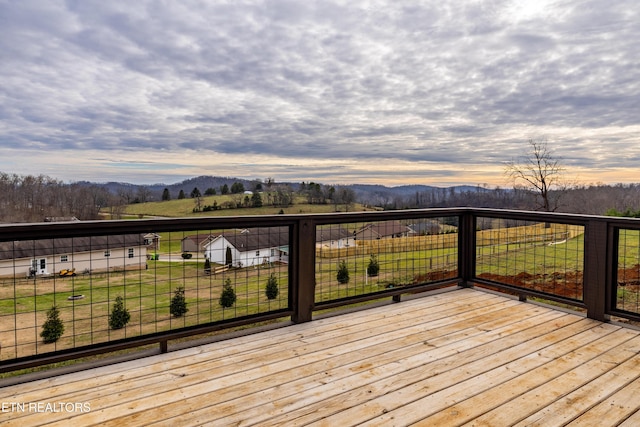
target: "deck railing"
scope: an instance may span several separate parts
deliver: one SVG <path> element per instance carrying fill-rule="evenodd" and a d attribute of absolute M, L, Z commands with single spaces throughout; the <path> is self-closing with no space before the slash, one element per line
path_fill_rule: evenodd
<path fill-rule="evenodd" d="M 604 321 L 613 316 L 635 321 L 640 320 L 640 221 L 631 219 L 468 208 L 376 212 L 81 222 L 65 223 L 17 224 L 0 226 L 0 371 L 8 371 L 159 342 L 158 351 L 168 351 L 169 341 L 238 326 L 273 320 L 311 321 L 314 311 L 383 298 L 399 300 L 401 295 L 449 286 L 484 286 L 519 295 L 522 299 L 534 297 L 559 302 L 585 310 L 589 317 Z"/>

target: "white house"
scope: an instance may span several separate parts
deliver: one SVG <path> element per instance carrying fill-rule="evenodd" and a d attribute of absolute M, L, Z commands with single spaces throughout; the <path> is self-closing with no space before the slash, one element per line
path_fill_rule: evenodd
<path fill-rule="evenodd" d="M 223 265 L 230 264 L 235 267 L 247 267 L 276 262 L 288 263 L 288 252 L 289 238 L 288 227 L 271 227 L 267 228 L 255 228 L 225 232 L 211 239 L 204 247 L 205 257 L 214 263 Z"/>
<path fill-rule="evenodd" d="M 22 241 L 0 242 L 0 277 L 15 277 L 44 276 L 57 274 L 62 270 L 69 270 L 74 269 L 79 273 L 86 271 L 98 271 L 140 269 L 146 268 L 147 254 L 147 247 L 144 236 L 140 234 L 130 234 L 124 235 L 62 238 Z"/>
<path fill-rule="evenodd" d="M 354 245 L 354 235 L 344 228 L 340 226 L 329 226 L 327 227 L 318 227 L 316 230 L 316 248 L 323 249 L 337 249 L 349 247 Z"/>

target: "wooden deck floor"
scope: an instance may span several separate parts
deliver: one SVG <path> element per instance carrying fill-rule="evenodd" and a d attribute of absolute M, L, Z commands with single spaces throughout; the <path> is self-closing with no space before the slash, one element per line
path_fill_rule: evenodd
<path fill-rule="evenodd" d="M 41 425 L 81 426 L 190 425 L 296 425 L 341 426 L 355 425 L 500 426 L 619 425 L 640 426 L 640 332 L 472 289 L 464 289 L 348 314 L 179 351 L 0 389 L 0 425 L 23 427 Z"/>

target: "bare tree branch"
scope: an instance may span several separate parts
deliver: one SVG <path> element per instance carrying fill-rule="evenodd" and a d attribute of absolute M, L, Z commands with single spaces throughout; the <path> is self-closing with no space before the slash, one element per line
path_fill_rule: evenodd
<path fill-rule="evenodd" d="M 554 157 L 550 150 L 546 139 L 529 139 L 530 150 L 527 155 L 517 160 L 510 161 L 505 168 L 505 174 L 510 180 L 515 188 L 527 190 L 535 194 L 537 203 L 539 209 L 550 212 L 558 210 L 560 195 L 570 187 L 565 177 L 565 170 L 558 159 Z"/>

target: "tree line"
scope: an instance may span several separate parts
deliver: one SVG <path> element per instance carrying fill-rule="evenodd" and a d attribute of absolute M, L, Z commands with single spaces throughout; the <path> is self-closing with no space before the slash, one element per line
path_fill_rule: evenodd
<path fill-rule="evenodd" d="M 66 184 L 60 181 L 44 175 L 35 176 L 29 175 L 24 176 L 0 172 L 0 223 L 40 222 L 63 217 L 68 218 L 74 217 L 81 220 L 99 219 L 100 209 L 113 203 L 113 195 L 106 190 L 96 185 L 89 185 L 82 183 Z"/>
<path fill-rule="evenodd" d="M 537 211 L 542 210 L 537 199 L 537 195 L 530 190 L 522 188 L 508 188 L 496 187 L 492 188 L 486 186 L 477 186 L 474 190 L 458 191 L 454 188 L 443 188 L 430 191 L 418 192 L 411 196 L 401 196 L 391 197 L 387 195 L 371 196 L 367 202 L 372 206 L 378 206 L 386 210 L 424 208 L 472 207 Z M 635 216 L 640 213 L 640 184 L 617 184 L 613 185 L 599 184 L 581 184 L 560 190 L 551 190 L 549 195 L 554 198 L 557 208 L 553 211 L 568 213 L 596 215 L 625 216 Z"/>
<path fill-rule="evenodd" d="M 310 182 L 294 185 L 276 182 L 270 178 L 264 181 L 257 181 L 251 185 L 252 195 L 244 194 L 244 185 L 231 185 L 228 191 L 219 192 L 233 196 L 228 205 L 214 207 L 216 209 L 265 206 L 286 207 L 293 205 L 297 196 L 312 204 L 333 204 L 336 211 L 350 211 L 356 201 L 370 207 L 387 210 L 422 208 L 440 208 L 466 206 L 502 209 L 543 210 L 547 206 L 558 212 L 599 215 L 640 216 L 640 184 L 578 184 L 563 186 L 549 186 L 544 192 L 538 192 L 536 187 L 530 187 L 514 184 L 511 188 L 497 187 L 491 188 L 487 185 L 477 186 L 472 190 L 461 191 L 453 187 L 419 192 L 409 196 L 390 193 L 370 193 L 358 195 L 348 186 L 333 186 Z M 99 219 L 101 210 L 109 212 L 112 218 L 118 218 L 128 204 L 161 199 L 147 187 L 131 185 L 112 191 L 98 184 L 83 182 L 67 184 L 47 176 L 19 175 L 0 172 L 0 223 L 38 222 L 74 217 L 80 220 Z M 202 200 L 202 193 L 196 188 L 189 194 L 199 210 L 214 208 L 195 203 Z M 216 194 L 210 189 L 206 189 L 204 195 Z"/>

